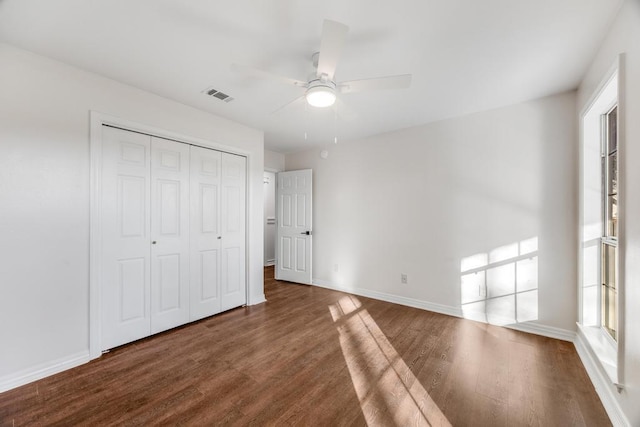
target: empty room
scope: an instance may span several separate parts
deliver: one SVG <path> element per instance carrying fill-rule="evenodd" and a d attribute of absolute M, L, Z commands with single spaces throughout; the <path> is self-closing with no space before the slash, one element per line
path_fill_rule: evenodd
<path fill-rule="evenodd" d="M 0 427 L 100 425 L 640 426 L 640 159 L 640 0 L 439 0 L 363 1 L 241 0 L 237 2 L 157 0 L 0 0 Z"/>

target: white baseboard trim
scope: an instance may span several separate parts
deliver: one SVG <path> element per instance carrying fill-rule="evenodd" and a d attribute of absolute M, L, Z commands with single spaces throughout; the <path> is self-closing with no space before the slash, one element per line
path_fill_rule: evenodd
<path fill-rule="evenodd" d="M 586 337 L 583 334 L 579 327 L 574 342 L 575 348 L 600 399 L 612 423 L 616 427 L 632 427 L 621 408 L 615 395 L 615 387 L 601 367 L 595 356 L 586 341 Z"/>
<path fill-rule="evenodd" d="M 574 342 L 576 336 L 576 332 L 568 330 L 535 323 L 523 322 L 525 323 L 520 323 L 504 325 L 505 327 L 523 332 L 529 333 L 565 341 Z"/>
<path fill-rule="evenodd" d="M 0 393 L 13 389 L 18 387 L 81 365 L 90 361 L 89 351 L 86 351 L 55 360 L 37 365 L 31 368 L 25 369 L 16 373 L 7 375 L 0 379 Z"/>
<path fill-rule="evenodd" d="M 249 301 L 247 305 L 251 306 L 261 304 L 267 301 L 265 296 L 264 293 L 260 295 L 254 300 L 250 301 Z"/>
<path fill-rule="evenodd" d="M 312 284 L 325 288 L 340 291 L 384 301 L 412 307 L 461 318 L 465 318 L 461 308 L 454 307 L 396 295 L 354 287 L 350 287 L 338 286 L 326 281 L 319 279 L 313 279 Z M 506 319 L 497 325 L 520 331 L 548 337 L 565 341 L 573 342 L 576 335 L 574 331 L 533 323 L 509 323 Z M 469 320 L 478 321 L 482 323 L 489 323 L 478 318 L 466 318 Z"/>
<path fill-rule="evenodd" d="M 462 310 L 454 307 L 433 303 L 411 298 L 355 287 L 353 288 L 349 287 L 337 286 L 329 282 L 319 279 L 313 279 L 312 283 L 317 286 L 325 288 L 349 293 L 357 295 L 416 308 L 456 317 L 462 317 Z"/>
<path fill-rule="evenodd" d="M 264 267 L 273 266 L 275 265 L 275 259 L 271 259 L 273 260 L 267 260 L 264 265 Z"/>

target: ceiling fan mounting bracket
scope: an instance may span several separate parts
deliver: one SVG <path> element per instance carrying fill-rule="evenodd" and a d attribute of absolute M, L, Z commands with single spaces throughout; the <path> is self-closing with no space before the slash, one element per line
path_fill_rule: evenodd
<path fill-rule="evenodd" d="M 329 80 L 324 80 L 321 78 L 320 78 L 309 81 L 308 85 L 308 89 L 312 89 L 318 87 L 322 87 L 326 88 L 331 91 L 335 91 L 336 89 L 336 85 L 333 81 Z"/>

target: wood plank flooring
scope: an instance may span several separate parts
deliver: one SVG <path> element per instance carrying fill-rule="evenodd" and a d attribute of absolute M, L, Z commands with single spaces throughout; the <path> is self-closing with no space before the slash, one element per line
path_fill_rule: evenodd
<path fill-rule="evenodd" d="M 0 426 L 205 425 L 303 425 L 324 426 L 361 425 L 526 426 L 607 426 L 611 425 L 572 344 L 479 323 L 310 286 L 295 285 L 274 280 L 272 267 L 265 269 L 266 304 L 234 310 L 112 350 L 98 360 L 51 377 L 0 394 Z"/>

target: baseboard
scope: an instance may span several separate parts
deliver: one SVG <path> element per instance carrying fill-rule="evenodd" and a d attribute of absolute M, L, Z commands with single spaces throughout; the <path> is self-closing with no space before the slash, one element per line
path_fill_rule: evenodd
<path fill-rule="evenodd" d="M 462 310 L 454 307 L 433 303 L 412 298 L 395 295 L 361 288 L 353 288 L 333 285 L 329 282 L 319 279 L 313 279 L 312 283 L 317 286 L 325 288 L 349 293 L 379 300 L 416 308 L 456 317 L 462 317 Z"/>
<path fill-rule="evenodd" d="M 354 288 L 349 287 L 337 286 L 329 282 L 319 279 L 313 279 L 313 284 L 324 288 L 346 292 L 375 299 L 430 311 L 461 318 L 465 318 L 461 308 L 454 307 L 396 295 L 354 287 Z M 533 323 L 509 323 L 508 319 L 504 319 L 499 325 L 508 328 L 524 332 L 548 337 L 565 341 L 573 342 L 576 335 L 574 331 Z M 486 324 L 487 322 L 478 318 L 468 318 L 468 320 L 478 321 Z"/>
<path fill-rule="evenodd" d="M 261 304 L 267 301 L 265 296 L 264 293 L 260 295 L 255 299 L 250 301 L 249 300 L 247 305 L 251 306 Z"/>
<path fill-rule="evenodd" d="M 621 408 L 615 395 L 614 387 L 606 374 L 602 369 L 595 356 L 590 349 L 582 332 L 578 329 L 574 343 L 575 348 L 600 399 L 612 423 L 616 427 L 630 427 L 631 425 Z"/>
<path fill-rule="evenodd" d="M 84 351 L 79 353 L 41 364 L 18 372 L 14 374 L 10 374 L 0 378 L 0 393 L 7 391 L 12 389 L 38 380 L 61 372 L 89 362 L 90 356 L 88 351 Z"/>
<path fill-rule="evenodd" d="M 275 263 L 275 259 L 271 260 L 268 260 L 264 263 L 264 267 L 273 266 L 274 266 L 276 262 Z"/>
<path fill-rule="evenodd" d="M 534 323 L 524 322 L 525 323 L 508 324 L 503 326 L 505 327 L 523 332 L 529 333 L 565 341 L 574 342 L 576 336 L 576 332 L 564 329 Z"/>

